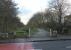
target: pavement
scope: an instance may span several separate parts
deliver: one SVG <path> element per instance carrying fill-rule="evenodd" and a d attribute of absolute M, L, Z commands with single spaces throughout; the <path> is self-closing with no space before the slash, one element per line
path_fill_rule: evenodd
<path fill-rule="evenodd" d="M 67 40 L 71 40 L 71 36 L 59 35 L 61 36 L 53 37 L 48 37 L 36 38 L 22 38 L 10 39 L 4 40 L 0 40 L 0 43 L 17 43 L 30 42 L 37 42 L 50 41 L 56 41 Z"/>
<path fill-rule="evenodd" d="M 53 41 L 64 40 L 71 40 L 71 36 L 61 35 L 60 36 L 54 37 L 50 37 L 38 38 L 30 38 L 26 40 L 29 41 L 34 41 L 32 42 L 41 41 Z"/>

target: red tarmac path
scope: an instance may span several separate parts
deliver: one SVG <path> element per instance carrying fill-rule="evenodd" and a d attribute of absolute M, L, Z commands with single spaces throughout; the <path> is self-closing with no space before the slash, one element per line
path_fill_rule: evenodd
<path fill-rule="evenodd" d="M 7 43 L 3 44 L 0 44 L 0 50 L 34 50 L 34 49 L 31 43 Z"/>

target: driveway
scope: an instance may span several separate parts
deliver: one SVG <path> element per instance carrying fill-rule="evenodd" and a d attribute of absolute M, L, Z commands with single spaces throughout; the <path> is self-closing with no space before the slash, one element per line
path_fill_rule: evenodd
<path fill-rule="evenodd" d="M 35 32 L 34 33 L 32 36 L 34 38 L 44 38 L 48 36 L 48 32 L 46 30 L 42 29 L 36 29 L 39 31 Z"/>

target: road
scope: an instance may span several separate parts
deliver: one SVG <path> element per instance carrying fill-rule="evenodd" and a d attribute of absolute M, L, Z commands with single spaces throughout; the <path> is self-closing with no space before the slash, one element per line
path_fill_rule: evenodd
<path fill-rule="evenodd" d="M 47 42 L 34 42 L 33 45 L 35 49 L 46 50 L 71 50 L 71 41 L 49 41 Z"/>
<path fill-rule="evenodd" d="M 7 43 L 1 43 L 0 46 L 0 50 L 71 50 L 71 40 L 61 40 L 57 41 L 59 40 L 55 41 L 42 41 L 36 42 L 38 41 L 34 42 L 23 42 L 23 39 L 20 40 L 19 38 L 18 42 L 13 43 L 15 42 Z"/>
<path fill-rule="evenodd" d="M 47 37 L 47 32 L 46 31 L 41 29 L 42 30 L 38 29 L 40 30 L 37 32 L 38 33 L 33 36 L 35 37 L 39 37 L 37 38 L 32 38 L 26 39 L 20 38 L 7 40 L 2 40 L 4 41 L 0 40 L 0 50 L 71 50 L 71 36 L 66 37 L 68 36 L 62 36 L 55 38 L 53 38 Z M 56 40 L 58 39 L 66 39 L 64 40 Z M 41 37 L 43 38 L 38 38 Z M 68 40 L 67 41 L 67 39 L 68 39 Z M 33 41 L 33 42 L 32 43 L 32 41 Z"/>

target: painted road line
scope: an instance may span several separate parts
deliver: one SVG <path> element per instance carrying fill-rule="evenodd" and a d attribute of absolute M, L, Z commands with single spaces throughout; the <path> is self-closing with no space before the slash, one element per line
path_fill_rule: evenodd
<path fill-rule="evenodd" d="M 66 46 L 66 48 L 71 48 L 71 46 Z"/>

